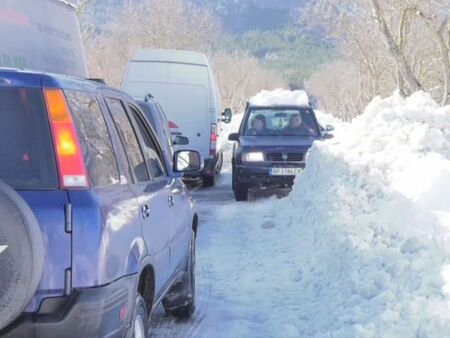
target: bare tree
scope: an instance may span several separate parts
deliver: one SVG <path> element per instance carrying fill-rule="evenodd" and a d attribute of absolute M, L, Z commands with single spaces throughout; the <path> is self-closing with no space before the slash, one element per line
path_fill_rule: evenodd
<path fill-rule="evenodd" d="M 450 24 L 448 18 L 450 7 L 450 0 L 318 0 L 310 3 L 304 22 L 312 15 L 321 20 L 315 20 L 314 25 L 319 25 L 332 38 L 339 42 L 340 52 L 339 57 L 342 62 L 336 62 L 327 67 L 327 71 L 344 77 L 341 66 L 343 61 L 353 73 L 352 83 L 340 82 L 335 84 L 350 90 L 351 95 L 341 88 L 333 88 L 334 95 L 346 95 L 341 97 L 342 105 L 350 109 L 358 109 L 361 104 L 363 108 L 375 95 L 388 96 L 396 89 L 406 96 L 417 90 L 426 90 L 444 105 L 450 103 Z M 312 76 L 310 83 L 313 89 L 332 85 L 322 69 Z M 321 91 L 323 97 L 318 99 L 323 103 L 324 100 L 335 100 L 330 95 L 326 95 Z M 351 100 L 358 102 L 356 106 L 347 103 Z M 327 103 L 340 114 L 334 105 Z M 358 111 L 353 111 L 350 115 L 356 115 Z M 353 84 L 356 80 L 358 85 Z"/>
<path fill-rule="evenodd" d="M 445 105 L 450 103 L 450 25 L 448 12 L 439 22 L 435 14 L 427 14 L 418 7 L 409 9 L 414 13 L 423 21 L 430 32 L 431 36 L 438 46 L 441 55 L 444 85 L 441 103 Z"/>
<path fill-rule="evenodd" d="M 395 40 L 391 31 L 387 24 L 382 10 L 380 4 L 378 0 L 370 0 L 370 2 L 373 14 L 378 23 L 380 32 L 385 41 L 385 42 L 392 57 L 395 61 L 397 65 L 399 72 L 401 76 L 406 82 L 411 91 L 409 94 L 422 89 L 422 86 L 419 82 L 414 74 L 412 69 L 410 65 L 402 51 Z M 403 81 L 400 78 L 399 81 Z"/>
<path fill-rule="evenodd" d="M 232 111 L 238 113 L 243 111 L 246 102 L 249 97 L 254 95 L 263 89 L 287 88 L 288 85 L 281 75 L 265 68 L 257 59 L 252 56 L 238 52 L 228 54 L 219 54 L 211 57 L 211 61 L 213 69 L 218 81 L 223 105 L 225 107 L 230 107 Z"/>
<path fill-rule="evenodd" d="M 364 74 L 359 71 L 358 67 L 350 63 L 343 61 L 339 61 L 325 66 L 322 69 L 313 74 L 307 85 L 308 91 L 320 99 L 322 110 L 333 113 L 336 116 L 345 121 L 350 121 L 362 111 L 367 103 L 367 99 L 361 95 L 355 96 L 355 93 L 362 93 L 360 86 L 363 81 Z"/>
<path fill-rule="evenodd" d="M 87 11 L 89 7 L 93 2 L 93 0 L 67 0 L 68 2 L 76 7 L 76 11 L 79 16 L 84 15 Z"/>
<path fill-rule="evenodd" d="M 89 69 L 92 77 L 103 77 L 112 85 L 119 86 L 121 81 L 124 69 L 135 48 L 152 48 L 185 49 L 206 52 L 213 49 L 213 45 L 219 38 L 221 31 L 220 26 L 209 10 L 203 9 L 183 0 L 149 0 L 138 4 L 128 1 L 119 10 L 112 14 L 109 25 L 100 32 L 88 17 L 84 22 L 82 31 L 84 39 Z"/>
<path fill-rule="evenodd" d="M 110 85 L 119 86 L 121 82 L 125 66 L 130 59 L 135 48 L 159 48 L 192 50 L 206 53 L 209 58 L 219 84 L 223 106 L 232 108 L 236 113 L 242 110 L 248 97 L 263 89 L 269 89 L 288 86 L 281 75 L 263 67 L 257 59 L 247 54 L 236 52 L 217 52 L 216 45 L 222 35 L 219 19 L 208 10 L 196 6 L 186 0 L 167 0 L 163 1 L 153 0 L 136 3 L 130 0 L 120 8 L 120 12 L 112 13 L 109 25 L 101 32 L 89 16 L 84 14 L 82 31 L 88 60 L 89 69 L 92 77 L 104 78 Z"/>

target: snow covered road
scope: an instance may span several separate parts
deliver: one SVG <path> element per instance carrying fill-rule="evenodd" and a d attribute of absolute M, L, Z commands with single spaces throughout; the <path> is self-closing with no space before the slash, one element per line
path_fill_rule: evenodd
<path fill-rule="evenodd" d="M 200 207 L 202 218 L 197 247 L 197 309 L 193 318 L 188 321 L 178 321 L 166 315 L 160 306 L 154 313 L 153 322 L 152 337 L 183 337 L 226 338 L 251 337 L 301 337 L 295 327 L 289 323 L 288 314 L 285 321 L 279 319 L 285 316 L 283 308 L 292 306 L 297 307 L 291 299 L 280 299 L 277 290 L 265 288 L 263 281 L 252 280 L 251 266 L 248 266 L 248 257 L 253 257 L 258 252 L 252 252 L 248 242 L 252 240 L 246 230 L 239 226 L 237 222 L 227 223 L 221 222 L 221 216 L 218 208 L 227 205 L 238 205 L 243 214 L 252 203 L 235 203 L 231 187 L 231 178 L 229 173 L 223 173 L 221 177 L 219 183 L 215 188 L 209 189 L 194 188 L 193 195 Z M 267 298 L 258 303 L 253 301 L 258 294 Z M 279 275 L 274 275 L 274 279 L 283 277 Z M 239 219 L 239 213 L 233 216 Z"/>
<path fill-rule="evenodd" d="M 211 239 L 221 237 L 226 240 L 226 236 L 232 236 L 227 239 L 231 242 L 236 238 L 237 234 L 228 230 L 217 217 L 217 206 L 235 203 L 231 187 L 231 181 L 230 172 L 222 173 L 215 188 L 209 189 L 194 187 L 192 193 L 200 208 L 201 220 L 197 246 L 197 308 L 194 317 L 187 321 L 178 321 L 166 315 L 161 307 L 155 310 L 153 317 L 152 337 L 209 337 L 224 336 L 228 330 L 224 331 L 222 326 L 226 327 L 228 321 L 233 321 L 233 317 L 220 292 L 222 281 L 218 281 L 215 277 L 220 267 L 215 259 L 216 254 L 226 254 L 222 248 L 212 248 Z"/>

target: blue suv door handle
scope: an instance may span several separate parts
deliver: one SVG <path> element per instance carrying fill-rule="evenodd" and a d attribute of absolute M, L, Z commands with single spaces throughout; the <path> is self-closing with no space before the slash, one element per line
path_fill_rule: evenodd
<path fill-rule="evenodd" d="M 174 200 L 173 196 L 169 196 L 168 200 L 169 206 L 169 207 L 173 207 L 174 205 Z"/>
<path fill-rule="evenodd" d="M 150 217 L 150 207 L 149 209 L 148 205 L 143 205 L 141 208 L 142 215 L 145 220 L 147 218 Z"/>

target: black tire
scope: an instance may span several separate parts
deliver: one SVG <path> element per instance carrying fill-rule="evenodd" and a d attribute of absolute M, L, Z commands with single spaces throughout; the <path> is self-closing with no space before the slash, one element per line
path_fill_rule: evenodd
<path fill-rule="evenodd" d="M 136 298 L 135 306 L 133 310 L 133 316 L 131 320 L 131 331 L 129 337 L 132 338 L 145 338 L 149 337 L 149 329 L 150 325 L 149 320 L 149 315 L 144 300 L 139 293 Z"/>
<path fill-rule="evenodd" d="M 11 187 L 0 181 L 0 279 L 0 330 L 4 328 L 19 316 L 29 303 L 35 292 L 42 275 L 45 255 L 44 244 L 40 228 L 37 220 L 29 206 Z"/>
<path fill-rule="evenodd" d="M 203 187 L 208 188 L 213 187 L 215 184 L 215 176 L 203 176 L 202 181 L 203 179 Z"/>
<path fill-rule="evenodd" d="M 186 319 L 191 317 L 195 311 L 195 289 L 196 285 L 195 278 L 195 265 L 196 261 L 195 256 L 196 247 L 195 236 L 195 232 L 192 232 L 190 247 L 190 255 L 188 261 L 186 273 L 181 281 L 175 285 L 173 291 L 172 289 L 168 296 L 169 299 L 164 301 L 163 303 L 166 313 L 180 319 Z M 183 305 L 174 307 L 169 305 L 169 303 L 174 301 L 169 298 L 177 298 L 176 302 Z"/>
<path fill-rule="evenodd" d="M 234 193 L 236 202 L 237 201 L 247 201 L 248 199 L 248 190 L 249 190 L 247 185 L 236 182 L 235 181 Z"/>

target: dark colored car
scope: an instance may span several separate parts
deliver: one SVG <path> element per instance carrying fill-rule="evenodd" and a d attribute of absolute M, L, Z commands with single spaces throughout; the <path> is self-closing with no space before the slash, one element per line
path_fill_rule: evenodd
<path fill-rule="evenodd" d="M 137 103 L 124 93 L 95 82 L 65 76 L 0 69 L 0 239 L 0 337 L 146 337 L 152 308 L 161 302 L 167 311 L 179 317 L 189 317 L 195 309 L 195 242 L 198 225 L 197 209 L 181 179 L 182 171 L 200 171 L 202 160 L 197 152 L 185 151 L 175 153 L 172 161 L 167 158 L 153 129 Z"/>
<path fill-rule="evenodd" d="M 237 201 L 244 201 L 248 199 L 249 189 L 256 189 L 292 187 L 296 175 L 304 169 L 308 151 L 313 142 L 324 138 L 324 134 L 321 130 L 313 110 L 310 106 L 271 106 L 265 107 L 248 105 L 238 133 L 230 134 L 229 140 L 236 141 L 233 152 L 232 163 L 232 187 Z M 333 126 L 327 126 L 328 131 L 332 130 Z"/>
<path fill-rule="evenodd" d="M 169 127 L 170 125 L 164 112 L 160 105 L 151 95 L 147 95 L 144 101 L 137 101 L 141 109 L 147 118 L 154 130 L 159 140 L 165 154 L 167 154 L 166 158 L 170 160 L 170 163 L 167 163 L 170 169 L 173 165 L 172 161 L 174 152 L 173 147 L 175 145 L 189 145 L 189 139 L 181 135 L 175 135 L 171 132 Z"/>

